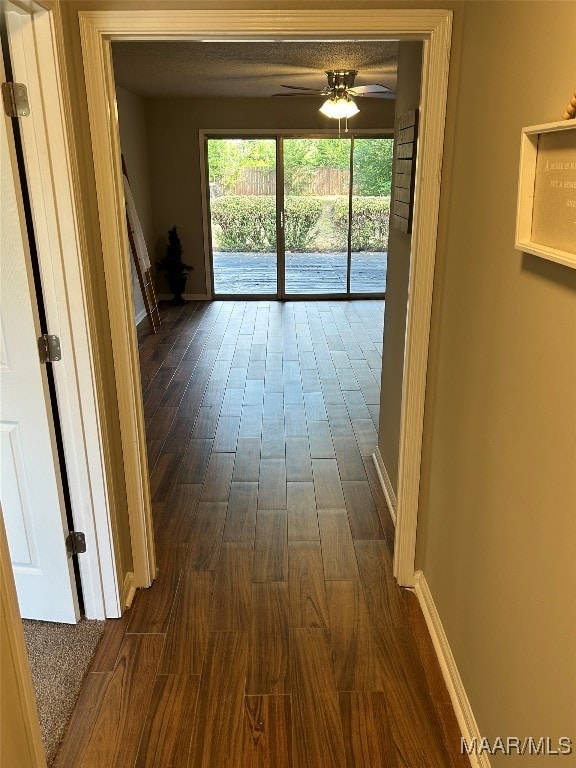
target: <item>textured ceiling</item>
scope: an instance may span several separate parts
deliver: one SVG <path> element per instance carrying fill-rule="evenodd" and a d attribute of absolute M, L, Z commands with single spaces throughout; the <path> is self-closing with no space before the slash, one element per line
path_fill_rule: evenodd
<path fill-rule="evenodd" d="M 282 89 L 283 84 L 322 89 L 326 84 L 325 69 L 357 69 L 356 86 L 379 82 L 395 91 L 398 45 L 397 41 L 378 41 L 234 42 L 230 43 L 153 41 L 149 42 L 117 42 L 112 45 L 116 82 L 128 90 L 146 97 L 157 96 L 180 97 L 267 97 L 282 92 L 290 93 L 289 89 Z"/>

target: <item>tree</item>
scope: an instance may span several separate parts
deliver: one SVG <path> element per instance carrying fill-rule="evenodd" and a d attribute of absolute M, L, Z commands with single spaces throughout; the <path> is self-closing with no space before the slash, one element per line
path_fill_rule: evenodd
<path fill-rule="evenodd" d="M 354 143 L 354 191 L 355 195 L 372 196 L 389 196 L 391 192 L 393 139 L 371 139 L 356 139 Z"/>
<path fill-rule="evenodd" d="M 288 138 L 283 142 L 286 194 L 301 194 L 306 192 L 317 169 L 323 167 L 348 170 L 350 163 L 351 140 L 347 138 Z M 217 185 L 220 194 L 234 194 L 238 182 L 245 167 L 273 171 L 276 165 L 276 147 L 274 139 L 208 139 L 209 176 L 211 185 Z M 366 196 L 389 196 L 391 187 L 393 139 L 359 138 L 354 140 L 354 194 Z"/>
<path fill-rule="evenodd" d="M 244 168 L 259 168 L 265 170 L 274 170 L 276 157 L 275 141 L 270 139 L 208 139 L 208 155 L 209 177 L 210 184 L 216 186 L 220 194 L 234 194 L 235 189 Z"/>
<path fill-rule="evenodd" d="M 242 167 L 242 155 L 240 146 L 236 141 L 225 139 L 208 139 L 208 157 L 209 181 L 211 185 L 216 185 L 220 189 L 221 193 L 230 193 L 234 188 L 238 180 Z"/>
<path fill-rule="evenodd" d="M 327 138 L 323 139 L 292 138 L 284 140 L 284 155 L 286 190 L 290 194 L 302 194 L 308 188 L 317 168 L 324 167 L 343 169 L 348 169 L 350 160 L 350 139 Z"/>
<path fill-rule="evenodd" d="M 350 157 L 350 150 L 351 144 L 350 139 L 344 138 L 329 138 L 316 141 L 316 152 L 315 165 L 318 167 L 328 167 L 345 169 L 349 169 Z"/>
<path fill-rule="evenodd" d="M 256 139 L 254 140 L 246 140 L 243 146 L 244 156 L 244 167 L 248 167 L 252 168 L 256 167 L 268 170 L 274 170 L 276 163 L 276 144 L 274 140 L 268 139 L 260 140 Z"/>

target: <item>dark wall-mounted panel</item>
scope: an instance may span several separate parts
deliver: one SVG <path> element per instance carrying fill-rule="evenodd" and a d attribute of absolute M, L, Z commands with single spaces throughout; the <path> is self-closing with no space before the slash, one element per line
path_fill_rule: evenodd
<path fill-rule="evenodd" d="M 392 225 L 397 229 L 406 233 L 411 233 L 412 225 L 417 144 L 418 110 L 416 109 L 405 113 L 398 118 L 396 129 L 396 162 L 392 196 L 393 206 Z"/>

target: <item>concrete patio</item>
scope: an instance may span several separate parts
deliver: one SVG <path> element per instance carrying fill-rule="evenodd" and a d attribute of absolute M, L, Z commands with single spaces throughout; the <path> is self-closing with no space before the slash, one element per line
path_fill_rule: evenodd
<path fill-rule="evenodd" d="M 220 295 L 249 294 L 276 294 L 276 253 L 243 253 L 218 251 L 213 254 L 215 294 Z M 347 253 L 286 253 L 286 294 L 297 294 L 346 293 Z M 353 252 L 352 257 L 351 280 L 351 292 L 355 294 L 384 294 L 386 287 L 387 252 Z"/>

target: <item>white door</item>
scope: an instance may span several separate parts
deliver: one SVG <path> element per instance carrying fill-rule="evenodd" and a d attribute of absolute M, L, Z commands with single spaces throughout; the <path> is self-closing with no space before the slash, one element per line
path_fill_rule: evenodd
<path fill-rule="evenodd" d="M 72 623 L 79 619 L 78 602 L 72 563 L 66 552 L 65 539 L 67 528 L 59 465 L 55 442 L 46 371 L 38 358 L 37 339 L 40 334 L 37 309 L 10 120 L 2 110 L 0 145 L 0 176 L 1 198 L 0 247 L 0 495 L 22 617 Z M 4 68 L 0 66 L 0 77 L 4 83 Z"/>

